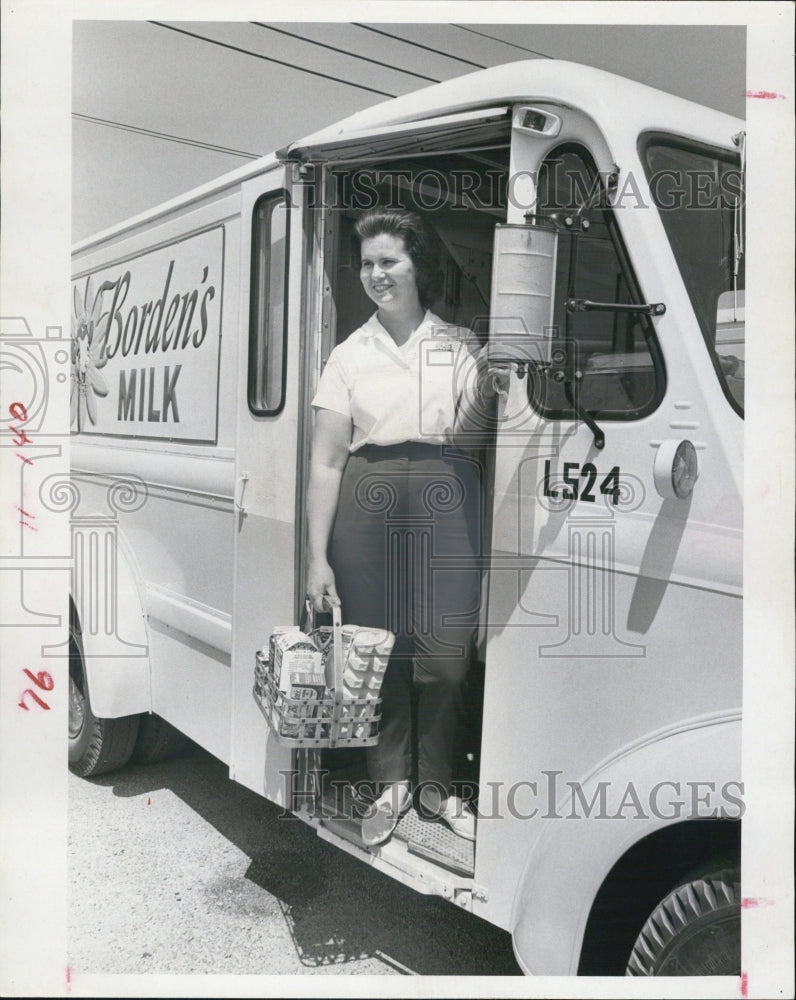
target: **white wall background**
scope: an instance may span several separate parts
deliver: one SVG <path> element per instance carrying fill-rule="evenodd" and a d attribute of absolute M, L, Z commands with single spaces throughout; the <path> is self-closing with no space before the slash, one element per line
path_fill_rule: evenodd
<path fill-rule="evenodd" d="M 744 117 L 746 34 L 744 25 L 557 25 L 464 23 L 192 22 L 83 20 L 74 22 L 72 120 L 73 186 L 72 238 L 74 242 L 370 105 L 484 67 L 527 58 L 560 58 L 596 66 L 739 116 Z"/>

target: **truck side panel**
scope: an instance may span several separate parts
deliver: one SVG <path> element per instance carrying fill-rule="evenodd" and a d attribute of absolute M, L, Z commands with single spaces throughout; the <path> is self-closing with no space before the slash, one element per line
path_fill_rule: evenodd
<path fill-rule="evenodd" d="M 138 607 L 124 610 L 147 620 L 149 676 L 143 684 L 137 675 L 137 697 L 121 696 L 124 660 L 91 663 L 89 686 L 96 712 L 107 718 L 152 709 L 225 761 L 229 758 L 233 551 L 233 502 L 237 371 L 239 362 L 238 299 L 239 291 L 240 191 L 233 188 L 165 218 L 152 228 L 83 252 L 76 261 L 76 303 L 90 309 L 95 295 L 101 302 L 93 317 L 109 314 L 104 363 L 96 366 L 106 392 L 94 394 L 93 411 L 82 412 L 79 432 L 73 437 L 72 466 L 82 494 L 74 523 L 84 514 L 100 521 L 125 543 L 134 560 L 137 594 L 120 594 L 110 585 L 98 598 L 107 604 L 122 600 Z M 131 492 L 127 503 L 119 491 Z"/>

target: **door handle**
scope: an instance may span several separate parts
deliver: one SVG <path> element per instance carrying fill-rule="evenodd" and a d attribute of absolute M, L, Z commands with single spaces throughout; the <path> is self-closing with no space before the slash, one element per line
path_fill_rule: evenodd
<path fill-rule="evenodd" d="M 234 499 L 234 507 L 237 514 L 242 517 L 246 515 L 246 509 L 243 505 L 243 498 L 249 477 L 248 472 L 242 472 L 238 478 L 236 483 Z"/>

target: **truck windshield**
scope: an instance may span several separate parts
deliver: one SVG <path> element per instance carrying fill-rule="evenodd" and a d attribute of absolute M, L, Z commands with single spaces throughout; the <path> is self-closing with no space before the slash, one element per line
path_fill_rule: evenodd
<path fill-rule="evenodd" d="M 740 158 L 726 151 L 696 144 L 675 136 L 648 133 L 641 141 L 641 156 L 653 198 L 658 208 L 714 366 L 728 400 L 739 414 L 743 414 L 744 374 L 744 192 Z"/>

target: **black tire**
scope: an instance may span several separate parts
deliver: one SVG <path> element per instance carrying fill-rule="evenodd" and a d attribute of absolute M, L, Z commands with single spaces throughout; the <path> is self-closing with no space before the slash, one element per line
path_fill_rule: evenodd
<path fill-rule="evenodd" d="M 155 714 L 144 714 L 140 716 L 138 734 L 131 758 L 131 763 L 146 764 L 154 764 L 165 760 L 179 753 L 188 742 L 187 737 L 161 717 Z"/>
<path fill-rule="evenodd" d="M 738 867 L 728 867 L 694 878 L 672 890 L 654 910 L 643 927 L 633 948 L 626 972 L 629 976 L 659 976 L 740 975 L 740 904 L 741 900 L 740 873 Z"/>
<path fill-rule="evenodd" d="M 99 719 L 92 713 L 84 666 L 82 642 L 76 617 L 73 612 L 70 618 L 69 693 L 69 712 L 68 757 L 70 771 L 81 777 L 93 777 L 118 769 L 128 762 L 134 748 L 139 725 L 138 715 L 112 719 Z"/>

